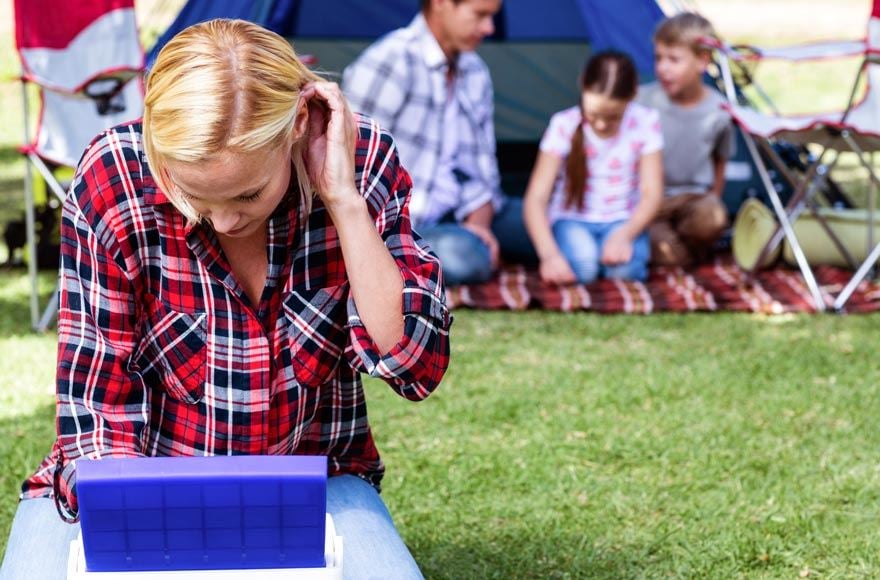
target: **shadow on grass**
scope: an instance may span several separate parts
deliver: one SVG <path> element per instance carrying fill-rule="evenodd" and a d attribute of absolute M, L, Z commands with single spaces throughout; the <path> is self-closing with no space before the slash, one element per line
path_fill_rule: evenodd
<path fill-rule="evenodd" d="M 22 219 L 25 205 L 24 192 L 25 159 L 15 146 L 6 144 L 0 146 L 0 234 L 4 231 L 6 224 L 14 220 Z"/>
<path fill-rule="evenodd" d="M 0 267 L 0 339 L 9 337 L 26 335 L 32 333 L 29 302 L 30 290 L 26 268 L 17 268 Z M 40 271 L 39 276 L 39 299 L 40 315 L 46 306 L 54 290 L 57 273 L 53 271 Z M 54 320 L 49 330 L 54 329 Z"/>
<path fill-rule="evenodd" d="M 17 500 L 22 482 L 33 473 L 45 455 L 49 452 L 55 436 L 55 427 L 54 423 L 55 409 L 54 403 L 48 402 L 41 405 L 33 412 L 0 419 L 0 464 L 3 468 L 0 472 L 0 492 L 2 496 L 0 503 L 0 554 L 4 554 L 10 527 L 18 504 Z"/>

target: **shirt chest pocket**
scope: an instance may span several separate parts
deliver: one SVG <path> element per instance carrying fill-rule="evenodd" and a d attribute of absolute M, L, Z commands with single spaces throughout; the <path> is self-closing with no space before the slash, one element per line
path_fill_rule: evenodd
<path fill-rule="evenodd" d="M 331 378 L 344 355 L 347 333 L 346 329 L 348 284 L 307 290 L 300 289 L 292 291 L 284 300 L 283 306 L 287 327 L 287 340 L 290 353 L 290 363 L 296 380 L 300 385 L 312 388 L 320 386 Z"/>
<path fill-rule="evenodd" d="M 131 369 L 141 375 L 147 385 L 158 390 L 163 390 L 174 399 L 189 404 L 198 403 L 204 395 L 204 388 L 207 374 L 206 313 L 193 314 L 173 311 L 157 299 L 151 298 L 147 306 L 142 339 L 132 359 Z"/>

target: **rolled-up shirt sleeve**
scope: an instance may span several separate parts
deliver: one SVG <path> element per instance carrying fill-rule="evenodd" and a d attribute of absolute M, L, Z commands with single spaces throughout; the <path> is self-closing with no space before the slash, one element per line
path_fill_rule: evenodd
<path fill-rule="evenodd" d="M 459 205 L 454 211 L 455 217 L 458 222 L 463 222 L 471 214 L 482 207 L 487 204 L 491 204 L 495 212 L 499 211 L 502 204 L 500 196 L 484 181 L 475 181 L 464 184 L 462 188 L 462 197 Z"/>
<path fill-rule="evenodd" d="M 398 266 L 403 280 L 402 311 L 404 318 L 404 332 L 400 341 L 385 355 L 380 352 L 360 319 L 354 300 L 350 296 L 347 304 L 350 333 L 350 346 L 347 350 L 348 361 L 354 370 L 383 379 L 400 395 L 411 400 L 422 400 L 432 393 L 443 377 L 449 362 L 449 330 L 451 319 L 446 303 L 440 264 L 411 226 L 408 205 L 412 180 L 400 164 L 393 140 L 388 133 L 382 132 L 372 122 L 371 139 L 365 139 L 363 128 L 358 155 L 367 156 L 359 184 L 382 239 Z"/>

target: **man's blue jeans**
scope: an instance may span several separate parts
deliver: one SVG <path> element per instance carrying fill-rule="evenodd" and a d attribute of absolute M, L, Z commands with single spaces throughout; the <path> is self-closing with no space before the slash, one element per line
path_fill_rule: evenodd
<path fill-rule="evenodd" d="M 327 500 L 328 512 L 332 515 L 337 534 L 343 537 L 343 571 L 345 579 L 422 579 L 417 565 L 396 530 L 389 514 L 379 495 L 371 485 L 354 475 L 331 477 L 328 481 Z M 0 575 L 0 580 L 64 580 L 67 575 L 67 562 L 70 543 L 79 532 L 79 525 L 66 524 L 59 519 L 53 499 L 30 499 L 21 502 L 16 513 Z"/>
<path fill-rule="evenodd" d="M 452 222 L 442 222 L 433 226 L 418 229 L 418 233 L 426 240 L 441 262 L 445 283 L 450 286 L 486 282 L 493 274 L 489 249 L 479 237 L 459 224 Z M 501 258 L 506 262 L 532 265 L 537 262 L 537 258 L 525 228 L 522 216 L 523 208 L 521 198 L 507 198 L 502 208 L 494 217 L 491 228 L 493 233 L 498 241 Z"/>

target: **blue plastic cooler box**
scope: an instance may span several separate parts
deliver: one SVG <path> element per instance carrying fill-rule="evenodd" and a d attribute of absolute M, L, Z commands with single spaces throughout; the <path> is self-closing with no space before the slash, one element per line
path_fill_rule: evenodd
<path fill-rule="evenodd" d="M 81 460 L 77 462 L 77 493 L 80 511 L 82 540 L 87 570 L 95 572 L 291 568 L 316 568 L 325 566 L 325 531 L 327 462 L 324 456 L 219 456 L 215 457 L 161 457 L 122 459 Z"/>

